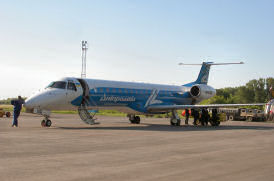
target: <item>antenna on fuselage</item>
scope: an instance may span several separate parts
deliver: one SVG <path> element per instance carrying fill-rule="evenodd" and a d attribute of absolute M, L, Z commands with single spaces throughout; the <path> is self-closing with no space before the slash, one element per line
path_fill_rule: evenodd
<path fill-rule="evenodd" d="M 81 78 L 86 78 L 86 56 L 88 48 L 88 46 L 87 41 L 82 41 L 82 67 Z"/>

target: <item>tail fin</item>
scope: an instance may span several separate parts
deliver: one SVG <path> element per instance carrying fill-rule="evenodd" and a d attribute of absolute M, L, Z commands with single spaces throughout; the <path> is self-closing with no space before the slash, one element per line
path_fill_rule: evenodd
<path fill-rule="evenodd" d="M 211 65 L 210 63 L 214 63 L 212 62 L 203 62 L 199 75 L 196 81 L 194 82 L 197 84 L 207 84 L 208 82 L 209 73 Z"/>
<path fill-rule="evenodd" d="M 201 64 L 189 64 L 179 63 L 179 65 L 202 65 L 199 75 L 196 81 L 191 83 L 186 84 L 185 86 L 189 86 L 195 84 L 206 84 L 208 83 L 209 73 L 211 65 L 222 65 L 239 64 L 244 64 L 243 62 L 235 63 L 220 63 L 208 62 L 204 62 Z"/>

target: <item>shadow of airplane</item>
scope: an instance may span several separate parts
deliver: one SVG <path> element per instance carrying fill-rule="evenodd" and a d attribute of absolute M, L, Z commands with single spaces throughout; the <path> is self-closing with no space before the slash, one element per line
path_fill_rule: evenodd
<path fill-rule="evenodd" d="M 113 126 L 103 127 L 105 126 L 100 127 L 96 126 L 92 127 L 52 127 L 56 129 L 73 130 L 124 130 L 145 131 L 165 131 L 169 132 L 198 131 L 210 131 L 229 130 L 273 130 L 274 128 L 274 127 L 266 126 L 257 126 L 247 125 L 249 126 L 241 125 L 221 125 L 217 127 L 207 126 L 194 126 L 190 125 L 186 126 L 185 125 L 177 127 L 177 126 L 164 125 L 158 124 L 150 124 L 142 123 L 144 124 L 137 125 L 131 126 L 133 125 L 127 126 Z"/>

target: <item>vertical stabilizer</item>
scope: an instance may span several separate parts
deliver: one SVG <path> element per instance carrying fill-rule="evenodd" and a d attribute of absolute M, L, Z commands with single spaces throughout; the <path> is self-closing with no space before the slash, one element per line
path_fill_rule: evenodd
<path fill-rule="evenodd" d="M 200 72 L 196 81 L 194 82 L 189 83 L 184 85 L 185 86 L 191 86 L 195 84 L 204 84 L 206 85 L 208 83 L 209 73 L 211 65 L 222 65 L 239 64 L 244 64 L 243 62 L 233 63 L 220 63 L 208 62 L 204 62 L 201 64 L 189 64 L 179 63 L 179 65 L 202 65 Z"/>
<path fill-rule="evenodd" d="M 208 83 L 209 73 L 211 65 L 214 62 L 203 62 L 202 65 L 199 75 L 197 79 L 194 83 L 197 84 L 206 84 Z"/>

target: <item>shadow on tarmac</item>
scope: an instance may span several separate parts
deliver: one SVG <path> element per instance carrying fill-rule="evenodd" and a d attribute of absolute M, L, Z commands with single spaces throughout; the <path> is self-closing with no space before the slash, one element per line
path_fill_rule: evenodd
<path fill-rule="evenodd" d="M 198 131 L 210 131 L 229 130 L 273 130 L 274 128 L 274 127 L 262 126 L 254 126 L 248 125 L 250 126 L 238 125 L 222 125 L 217 127 L 207 126 L 197 126 L 189 125 L 187 126 L 185 125 L 177 127 L 177 126 L 164 125 L 156 124 L 150 124 L 142 123 L 144 124 L 136 125 L 132 126 L 132 125 L 122 127 L 120 126 L 101 127 L 95 126 L 97 127 L 53 127 L 57 129 L 72 130 L 120 130 L 124 130 L 145 131 L 165 131 L 169 132 Z"/>

